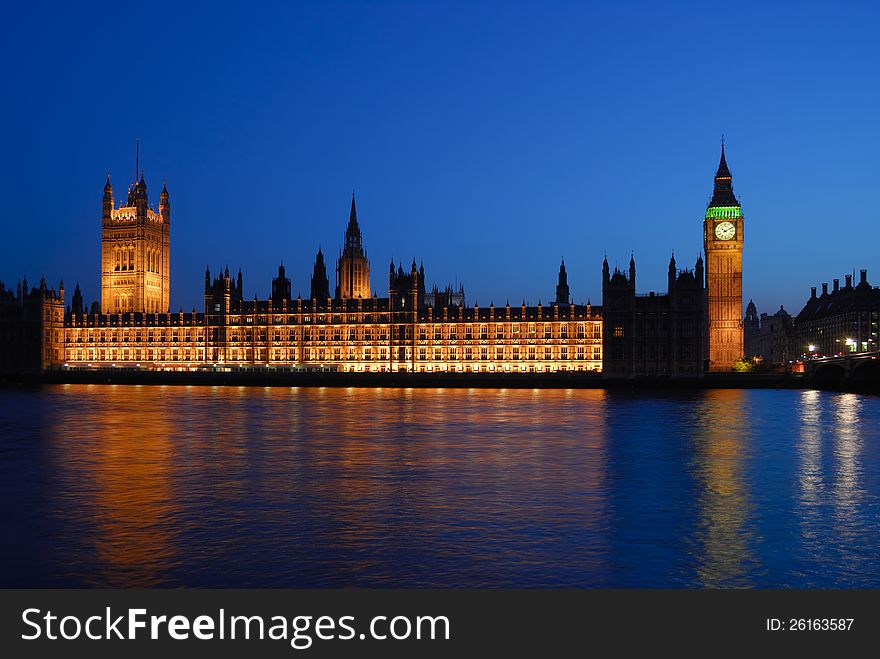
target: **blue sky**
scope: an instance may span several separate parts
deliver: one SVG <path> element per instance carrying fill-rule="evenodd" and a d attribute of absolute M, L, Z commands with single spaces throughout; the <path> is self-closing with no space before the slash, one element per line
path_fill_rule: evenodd
<path fill-rule="evenodd" d="M 6 4 L 0 24 L 4 89 L 0 109 L 5 135 L 0 171 L 4 238 L 0 244 L 0 278 L 12 285 L 22 275 L 82 283 L 87 300 L 99 299 L 101 191 L 109 171 L 118 200 L 134 176 L 134 139 L 142 138 L 141 161 L 153 205 L 166 178 L 172 202 L 172 308 L 201 308 L 204 266 L 243 268 L 246 296 L 268 297 L 271 276 L 283 258 L 295 290 L 305 294 L 317 246 L 333 258 L 341 245 L 354 188 L 375 291 L 385 295 L 389 260 L 424 260 L 428 283 L 464 282 L 469 303 L 548 301 L 553 294 L 560 257 L 565 256 L 574 300 L 600 302 L 602 257 L 624 266 L 635 252 L 640 292 L 665 289 L 666 265 L 673 249 L 680 266 L 691 266 L 702 248 L 702 221 L 724 132 L 734 186 L 745 213 L 744 299 L 754 298 L 760 311 L 801 308 L 811 286 L 865 267 L 873 284 L 880 283 L 880 261 L 877 256 L 880 48 L 876 32 L 880 11 L 869 3 L 579 3 L 399 2 L 231 3 L 203 4 Z"/>

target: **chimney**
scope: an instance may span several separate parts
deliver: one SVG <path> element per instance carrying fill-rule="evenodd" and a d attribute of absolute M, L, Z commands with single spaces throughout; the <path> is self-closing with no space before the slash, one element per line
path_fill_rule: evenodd
<path fill-rule="evenodd" d="M 860 284 L 865 283 L 863 284 L 867 284 L 867 270 L 865 269 L 861 269 L 860 272 Z"/>
<path fill-rule="evenodd" d="M 817 288 L 815 287 L 811 287 L 811 299 L 815 299 L 816 297 Z"/>
<path fill-rule="evenodd" d="M 827 282 L 822 284 L 822 295 L 824 296 L 828 294 L 828 286 Z"/>
<path fill-rule="evenodd" d="M 833 292 L 835 293 L 839 291 L 839 279 L 835 278 L 834 280 L 833 278 Z"/>
<path fill-rule="evenodd" d="M 845 279 L 846 283 L 845 288 L 848 289 L 852 288 L 852 275 L 845 275 Z"/>

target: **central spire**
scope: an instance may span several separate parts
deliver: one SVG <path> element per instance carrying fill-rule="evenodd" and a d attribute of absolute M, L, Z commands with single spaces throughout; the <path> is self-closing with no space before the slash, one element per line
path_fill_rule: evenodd
<path fill-rule="evenodd" d="M 359 249 L 361 246 L 361 233 L 358 225 L 355 198 L 354 192 L 352 192 L 352 196 L 349 222 L 346 230 L 345 239 L 345 249 Z"/>
<path fill-rule="evenodd" d="M 349 228 L 353 227 L 357 228 L 357 218 L 356 209 L 355 194 L 356 193 L 352 192 L 352 196 L 351 203 L 349 223 Z"/>

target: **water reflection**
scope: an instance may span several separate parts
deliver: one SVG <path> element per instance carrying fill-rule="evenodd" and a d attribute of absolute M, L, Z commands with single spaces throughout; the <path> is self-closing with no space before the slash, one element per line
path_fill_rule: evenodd
<path fill-rule="evenodd" d="M 810 390 L 800 393 L 800 438 L 797 444 L 799 456 L 798 483 L 799 487 L 798 508 L 798 518 L 801 528 L 802 538 L 801 547 L 808 560 L 814 560 L 822 556 L 824 535 L 822 531 L 824 513 L 822 505 L 826 497 L 825 471 L 823 467 L 822 440 L 822 395 L 819 391 Z"/>
<path fill-rule="evenodd" d="M 801 426 L 799 448 L 800 459 L 798 512 L 802 536 L 802 571 L 811 584 L 826 587 L 833 585 L 859 585 L 866 570 L 873 570 L 876 563 L 877 551 L 867 550 L 876 540 L 876 529 L 871 526 L 872 507 L 876 511 L 877 494 L 866 490 L 863 464 L 866 452 L 865 438 L 876 437 L 875 427 L 864 420 L 872 418 L 864 406 L 875 401 L 853 394 L 824 395 L 814 391 L 803 393 L 801 399 Z M 831 568 L 840 574 L 835 581 L 830 581 L 826 575 Z M 835 542 L 828 542 L 829 535 L 834 537 Z"/>
<path fill-rule="evenodd" d="M 865 512 L 863 508 L 865 495 L 862 483 L 863 470 L 861 460 L 864 449 L 861 433 L 860 409 L 862 404 L 859 396 L 852 394 L 839 394 L 834 402 L 835 409 L 834 422 L 835 428 L 833 454 L 835 459 L 833 497 L 835 504 L 833 523 L 834 532 L 840 539 L 842 553 L 840 558 L 846 561 L 851 572 L 857 575 L 865 569 L 876 569 L 876 562 L 866 563 L 865 558 L 860 551 L 853 551 L 848 548 L 861 545 L 870 539 L 866 537 L 863 523 Z"/>
<path fill-rule="evenodd" d="M 176 562 L 179 549 L 174 539 L 181 530 L 175 520 L 180 504 L 176 496 L 173 469 L 174 450 L 171 445 L 175 430 L 174 419 L 167 416 L 160 405 L 147 404 L 132 414 L 131 400 L 162 397 L 164 387 L 153 391 L 143 387 L 127 392 L 117 386 L 104 391 L 93 385 L 84 392 L 87 397 L 106 392 L 101 406 L 84 405 L 82 413 L 53 421 L 50 452 L 59 476 L 59 496 L 56 500 L 58 517 L 67 526 L 60 537 L 85 545 L 85 553 L 97 557 L 93 565 L 71 564 L 85 584 L 112 587 L 135 583 L 150 586 L 162 583 L 161 574 Z M 63 544 L 57 548 L 65 553 L 69 548 Z"/>
<path fill-rule="evenodd" d="M 877 474 L 880 404 L 877 398 L 812 392 L 720 391 L 654 395 L 582 390 L 389 389 L 66 386 L 0 396 L 0 417 L 9 429 L 0 440 L 4 476 L 0 512 L 21 544 L 0 548 L 0 585 L 201 586 L 444 586 L 681 586 L 880 585 L 874 570 L 880 533 Z M 25 513 L 15 505 L 16 496 L 30 497 Z"/>
<path fill-rule="evenodd" d="M 745 430 L 748 426 L 746 392 L 742 390 L 716 390 L 707 392 L 694 411 L 695 424 L 700 430 L 694 434 L 694 473 L 700 485 L 698 499 L 699 529 L 697 533 L 696 571 L 698 585 L 706 587 L 748 587 L 753 585 L 752 577 L 755 567 L 754 546 L 756 539 L 749 525 L 751 507 L 745 475 L 750 448 L 746 443 Z"/>

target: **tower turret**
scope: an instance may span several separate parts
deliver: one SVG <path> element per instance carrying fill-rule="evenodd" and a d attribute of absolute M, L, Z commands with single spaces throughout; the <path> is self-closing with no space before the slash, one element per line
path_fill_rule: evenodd
<path fill-rule="evenodd" d="M 102 223 L 109 223 L 111 220 L 114 202 L 113 199 L 112 187 L 109 173 L 105 185 L 103 195 L 102 218 Z"/>
<path fill-rule="evenodd" d="M 83 317 L 85 310 L 84 301 L 78 281 L 75 286 L 74 295 L 73 293 L 72 300 L 71 311 L 73 316 L 77 319 L 81 319 Z"/>
<path fill-rule="evenodd" d="M 141 172 L 140 180 L 135 184 L 135 204 L 137 211 L 138 218 L 146 218 L 147 216 L 148 203 L 147 188 L 144 178 L 143 172 Z"/>
<path fill-rule="evenodd" d="M 291 301 L 291 280 L 286 277 L 285 269 L 282 262 L 279 266 L 277 277 L 273 278 L 272 283 L 272 293 L 271 298 L 274 305 L 281 306 L 284 301 Z"/>
<path fill-rule="evenodd" d="M 389 273 L 389 296 L 393 310 L 406 310 L 413 311 L 424 307 L 426 294 L 424 265 L 417 266 L 415 257 L 408 273 L 404 271 L 401 263 L 395 273 L 393 260 L 392 260 Z"/>
<path fill-rule="evenodd" d="M 163 188 L 160 194 L 159 212 L 163 222 L 167 224 L 170 222 L 170 206 L 169 195 L 167 189 L 167 184 L 163 180 Z"/>
<path fill-rule="evenodd" d="M 567 278 L 567 274 L 564 261 L 564 258 L 561 263 L 558 275 L 558 280 L 556 288 L 556 293 L 555 302 L 558 304 L 569 304 L 570 300 L 570 293 Z"/>
<path fill-rule="evenodd" d="M 321 249 L 319 247 L 314 264 L 310 290 L 312 299 L 316 300 L 320 300 L 324 302 L 330 297 L 329 284 L 324 257 Z"/>

